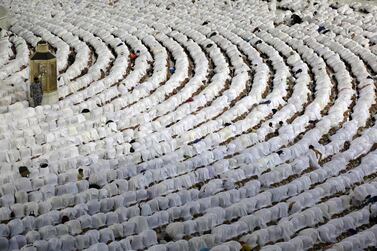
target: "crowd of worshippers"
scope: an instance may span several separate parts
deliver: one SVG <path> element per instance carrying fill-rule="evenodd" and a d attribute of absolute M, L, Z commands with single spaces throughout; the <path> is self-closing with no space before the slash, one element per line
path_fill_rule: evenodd
<path fill-rule="evenodd" d="M 312 145 L 310 145 L 308 153 L 307 153 L 311 167 L 317 169 L 322 167 L 319 164 L 322 158 L 322 153 Z M 369 205 L 377 202 L 377 196 L 368 195 L 361 203 L 362 206 Z M 29 169 L 25 166 L 19 167 L 19 172 L 22 177 L 29 177 L 30 173 Z M 81 168 L 78 169 L 77 180 L 88 180 L 89 178 L 84 174 L 84 170 Z M 130 57 L 132 63 L 137 59 L 141 51 L 131 52 Z M 92 183 L 89 188 L 99 189 L 102 187 L 98 184 Z M 61 223 L 65 224 L 64 223 L 69 221 L 69 217 L 64 215 L 61 219 Z M 247 244 L 243 244 L 242 250 L 252 250 L 251 246 Z M 259 105 L 268 105 L 271 103 L 270 99 L 259 103 Z M 169 70 L 172 75 L 175 72 L 175 68 L 170 66 Z M 317 32 L 325 32 L 324 27 L 319 27 Z M 202 248 L 201 251 L 210 250 L 207 248 Z M 46 168 L 48 165 L 45 163 L 41 164 Z M 194 143 L 198 143 L 201 139 L 197 139 Z M 131 148 L 130 152 L 133 153 L 135 150 Z M 293 18 L 299 20 L 296 22 L 302 22 L 296 17 Z M 35 100 L 34 104 L 38 103 L 39 100 Z M 85 112 L 90 112 L 87 108 Z M 280 123 L 284 123 L 280 120 L 279 124 L 281 127 Z M 225 126 L 230 126 L 230 124 L 225 124 Z M 193 101 L 192 97 L 189 102 Z M 37 97 L 34 94 L 33 97 Z M 272 125 L 270 122 L 270 128 Z M 42 92 L 43 95 L 43 89 Z M 113 122 L 108 122 L 111 123 Z"/>

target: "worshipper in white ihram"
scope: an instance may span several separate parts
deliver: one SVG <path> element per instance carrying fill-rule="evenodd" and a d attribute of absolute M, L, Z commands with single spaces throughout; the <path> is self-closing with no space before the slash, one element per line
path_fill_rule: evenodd
<path fill-rule="evenodd" d="M 320 169 L 321 167 L 318 162 L 320 161 L 322 157 L 322 153 L 316 149 L 315 149 L 313 145 L 309 145 L 309 149 L 308 154 L 310 167 L 312 167 L 316 169 Z"/>

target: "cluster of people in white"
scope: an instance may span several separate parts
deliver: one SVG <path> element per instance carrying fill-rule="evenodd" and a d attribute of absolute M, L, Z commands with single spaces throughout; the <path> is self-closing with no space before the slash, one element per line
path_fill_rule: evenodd
<path fill-rule="evenodd" d="M 97 0 L 47 1 L 0 0 L 0 4 L 8 8 L 12 16 L 11 27 L 0 40 L 0 250 L 97 250 L 101 251 L 140 250 L 160 251 L 191 250 L 296 250 L 320 249 L 341 250 L 358 250 L 377 247 L 377 191 L 377 123 L 376 85 L 377 77 L 377 7 L 372 5 L 331 3 L 326 0 L 249 1 L 245 0 L 225 1 L 184 0 L 102 1 Z M 59 101 L 55 104 L 31 108 L 27 101 L 29 55 L 40 40 L 47 41 L 56 55 L 58 64 Z"/>

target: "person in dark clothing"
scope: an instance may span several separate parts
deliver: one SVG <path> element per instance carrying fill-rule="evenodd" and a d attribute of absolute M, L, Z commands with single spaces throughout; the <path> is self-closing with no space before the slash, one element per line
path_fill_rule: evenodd
<path fill-rule="evenodd" d="M 79 181 L 84 179 L 84 175 L 83 170 L 82 168 L 79 168 L 78 171 L 77 181 L 78 179 Z"/>
<path fill-rule="evenodd" d="M 97 184 L 89 184 L 89 189 L 93 188 L 96 189 L 101 189 L 101 187 Z"/>
<path fill-rule="evenodd" d="M 327 29 L 323 26 L 319 26 L 318 30 L 317 28 L 318 33 L 322 33 Z"/>
<path fill-rule="evenodd" d="M 200 137 L 199 139 L 195 139 L 193 142 L 193 144 L 196 144 L 200 142 L 201 141 Z"/>
<path fill-rule="evenodd" d="M 367 204 L 372 204 L 377 203 L 377 196 L 374 196 L 368 195 L 365 199 L 363 203 L 362 202 L 363 206 L 369 205 Z"/>
<path fill-rule="evenodd" d="M 177 69 L 173 66 L 169 68 L 170 74 L 174 74 L 176 70 Z"/>
<path fill-rule="evenodd" d="M 69 221 L 69 217 L 65 215 L 64 215 L 61 220 L 62 225 L 63 224 Z"/>
<path fill-rule="evenodd" d="M 263 101 L 258 104 L 260 105 L 267 105 L 271 104 L 271 101 L 269 100 L 265 100 L 267 101 Z"/>
<path fill-rule="evenodd" d="M 189 103 L 194 101 L 195 100 L 191 97 L 185 102 Z"/>
<path fill-rule="evenodd" d="M 30 174 L 30 172 L 26 166 L 23 166 L 19 167 L 19 172 L 22 177 L 28 177 Z"/>
<path fill-rule="evenodd" d="M 30 86 L 30 97 L 32 98 L 34 107 L 40 106 L 42 103 L 43 95 L 43 91 L 42 84 L 36 76 L 34 79 L 34 81 Z"/>
<path fill-rule="evenodd" d="M 46 163 L 41 163 L 40 166 L 42 168 L 47 168 L 48 166 L 48 164 Z"/>
<path fill-rule="evenodd" d="M 293 14 L 291 17 L 291 25 L 300 24 L 303 22 L 302 18 L 296 14 Z"/>

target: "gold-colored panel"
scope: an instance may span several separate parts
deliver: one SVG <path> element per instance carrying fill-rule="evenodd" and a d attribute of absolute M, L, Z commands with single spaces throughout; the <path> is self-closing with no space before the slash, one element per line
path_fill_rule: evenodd
<path fill-rule="evenodd" d="M 32 83 L 36 76 L 42 84 L 44 93 L 49 93 L 57 91 L 57 66 L 56 57 L 50 52 L 48 48 L 48 44 L 44 42 L 39 42 L 36 49 L 36 53 L 34 53 L 30 59 L 30 82 Z"/>

